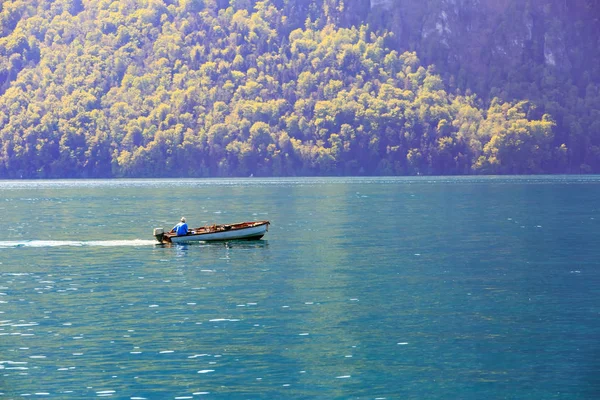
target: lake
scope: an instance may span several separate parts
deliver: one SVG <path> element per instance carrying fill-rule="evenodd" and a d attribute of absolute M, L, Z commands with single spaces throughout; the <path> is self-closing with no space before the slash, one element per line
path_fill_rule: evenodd
<path fill-rule="evenodd" d="M 0 243 L 0 398 L 215 399 L 597 399 L 600 395 L 600 176 L 527 176 L 521 177 L 309 178 L 259 179 L 44 181 L 0 181 L 0 227 L 5 234 Z M 184 215 L 190 227 L 264 219 L 272 221 L 268 234 L 259 241 L 163 246 L 155 243 L 151 230 L 156 227 L 171 228 Z"/>

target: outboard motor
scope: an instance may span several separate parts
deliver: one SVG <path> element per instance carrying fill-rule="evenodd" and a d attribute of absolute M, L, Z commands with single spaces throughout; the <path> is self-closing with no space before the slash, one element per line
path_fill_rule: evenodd
<path fill-rule="evenodd" d="M 163 228 L 154 228 L 154 232 L 153 230 L 154 235 L 160 244 L 161 243 L 163 242 L 164 232 Z"/>

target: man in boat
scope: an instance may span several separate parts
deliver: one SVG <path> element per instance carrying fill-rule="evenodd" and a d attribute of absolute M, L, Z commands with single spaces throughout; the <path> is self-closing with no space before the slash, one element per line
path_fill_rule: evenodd
<path fill-rule="evenodd" d="M 175 232 L 177 236 L 187 235 L 188 231 L 188 224 L 187 226 L 185 217 L 182 217 L 180 221 L 177 225 L 175 225 L 171 231 L 171 232 Z"/>

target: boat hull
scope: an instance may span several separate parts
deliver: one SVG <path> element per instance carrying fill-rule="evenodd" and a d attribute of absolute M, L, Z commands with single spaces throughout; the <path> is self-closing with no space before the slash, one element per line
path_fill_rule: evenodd
<path fill-rule="evenodd" d="M 263 237 L 268 230 L 269 221 L 259 221 L 255 222 L 249 222 L 227 225 L 215 225 L 208 227 L 193 229 L 187 235 L 179 236 L 170 233 L 166 233 L 156 238 L 162 243 L 182 243 L 205 242 L 219 241 L 240 240 L 257 240 Z"/>

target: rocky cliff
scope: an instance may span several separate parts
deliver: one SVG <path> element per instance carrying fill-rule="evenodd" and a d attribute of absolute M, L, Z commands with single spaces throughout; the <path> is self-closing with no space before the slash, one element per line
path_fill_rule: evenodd
<path fill-rule="evenodd" d="M 415 50 L 424 62 L 435 64 L 441 74 L 459 89 L 471 89 L 486 97 L 490 90 L 503 88 L 506 79 L 536 79 L 530 74 L 541 73 L 540 68 L 549 68 L 551 73 L 568 76 L 577 84 L 583 77 L 578 75 L 587 72 L 590 79 L 599 80 L 600 3 L 595 1 L 576 0 L 572 1 L 558 0 L 432 0 L 426 1 L 404 0 L 371 0 L 370 25 L 388 28 L 395 33 L 397 40 L 396 46 L 406 50 Z M 521 94 L 508 91 L 504 94 L 514 98 Z M 530 76 L 524 77 L 515 77 L 516 71 Z"/>

